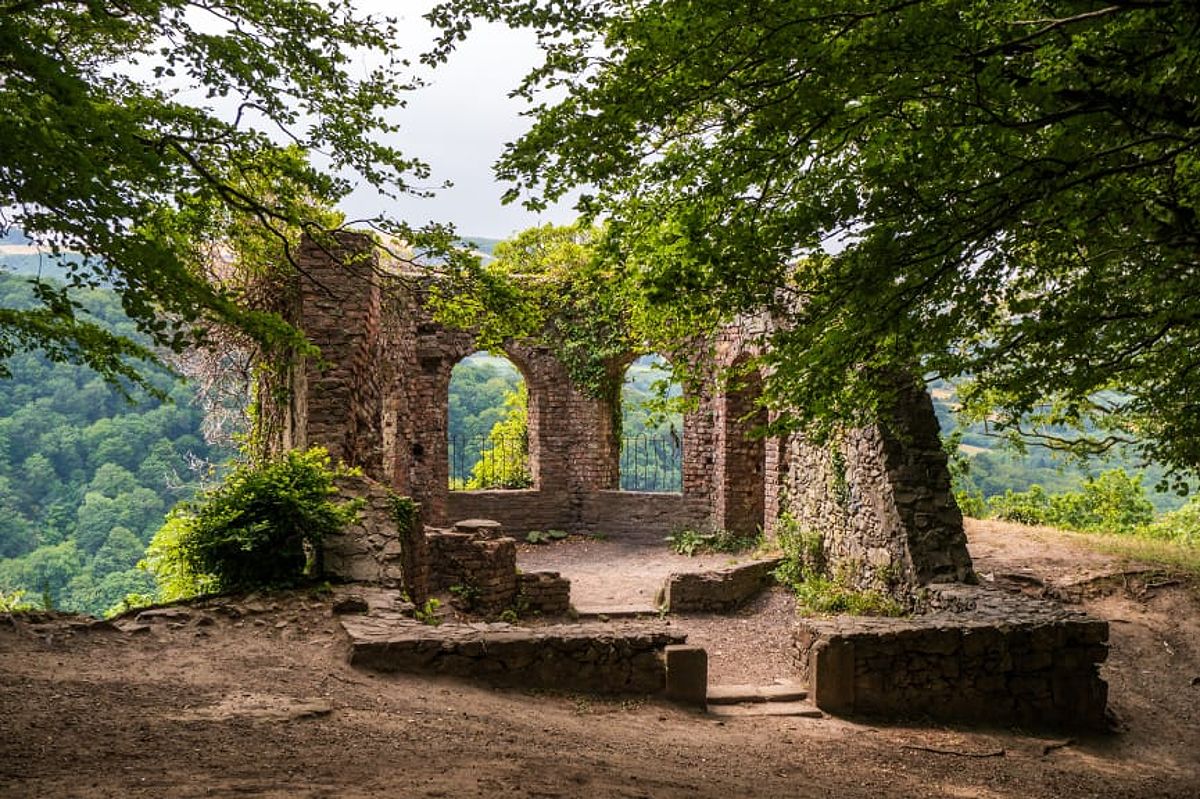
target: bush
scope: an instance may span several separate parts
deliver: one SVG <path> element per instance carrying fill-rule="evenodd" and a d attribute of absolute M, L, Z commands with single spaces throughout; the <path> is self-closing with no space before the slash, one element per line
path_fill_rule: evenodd
<path fill-rule="evenodd" d="M 1157 520 L 1143 528 L 1142 532 L 1146 537 L 1171 541 L 1192 546 L 1200 546 L 1200 494 L 1190 498 L 1186 504 L 1174 511 L 1165 514 Z"/>
<path fill-rule="evenodd" d="M 258 465 L 240 465 L 217 487 L 175 507 L 150 544 L 143 565 L 154 574 L 164 601 L 205 593 L 291 585 L 313 570 L 322 537 L 339 531 L 356 518 L 358 502 L 334 502 L 334 478 L 345 472 L 331 468 L 328 452 L 318 447 L 304 452 L 293 451 Z"/>
<path fill-rule="evenodd" d="M 1034 484 L 1025 492 L 1006 491 L 1004 495 L 990 498 L 988 504 L 991 511 L 997 518 L 1028 524 L 1041 524 L 1088 532 L 1133 533 L 1153 519 L 1153 507 L 1147 498 L 1140 480 L 1119 469 L 1112 469 L 1085 483 L 1082 491 L 1048 495 L 1041 486 Z"/>
<path fill-rule="evenodd" d="M 738 553 L 756 548 L 762 544 L 761 530 L 753 535 L 738 535 L 726 530 L 718 530 L 711 532 L 702 532 L 689 528 L 685 528 L 672 533 L 665 539 L 673 550 L 679 554 L 691 557 L 701 553 Z"/>
<path fill-rule="evenodd" d="M 773 574 L 776 580 L 792 589 L 796 596 L 798 612 L 804 615 L 819 615 L 844 613 L 854 615 L 897 616 L 904 614 L 905 608 L 899 601 L 880 590 L 865 590 L 853 587 L 848 572 L 829 577 L 825 556 L 823 536 L 820 532 L 803 526 L 788 513 L 780 515 L 777 527 L 777 536 L 784 558 Z"/>

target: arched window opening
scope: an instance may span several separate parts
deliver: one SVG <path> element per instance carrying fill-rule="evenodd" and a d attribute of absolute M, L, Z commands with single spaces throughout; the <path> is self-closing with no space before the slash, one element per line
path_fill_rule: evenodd
<path fill-rule="evenodd" d="M 461 360 L 452 370 L 449 391 L 448 428 L 449 490 L 485 490 L 529 488 L 532 484 L 527 433 L 527 388 L 520 371 L 507 358 L 478 351 Z"/>
<path fill-rule="evenodd" d="M 660 355 L 652 354 L 637 359 L 626 369 L 621 394 L 621 432 L 620 489 L 628 491 L 666 492 L 682 492 L 683 417 L 677 406 L 682 393 L 680 385 L 672 379 L 669 364 Z"/>

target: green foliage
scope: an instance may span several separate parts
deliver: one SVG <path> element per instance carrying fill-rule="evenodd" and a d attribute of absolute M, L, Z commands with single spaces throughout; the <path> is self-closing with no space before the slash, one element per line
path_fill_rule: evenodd
<path fill-rule="evenodd" d="M 39 349 L 53 360 L 87 364 L 107 379 L 140 382 L 137 361 L 154 361 L 154 349 L 96 325 L 79 313 L 74 299 L 80 289 L 110 285 L 121 294 L 126 311 L 154 346 L 177 351 L 204 338 L 211 323 L 228 324 L 261 342 L 298 341 L 281 319 L 249 309 L 254 301 L 235 286 L 208 280 L 221 261 L 212 244 L 225 241 L 247 264 L 286 263 L 299 230 L 319 235 L 340 223 L 325 212 L 363 180 L 388 195 L 424 194 L 428 168 L 377 140 L 396 129 L 386 116 L 414 86 L 394 50 L 399 34 L 394 19 L 357 13 L 349 4 L 320 0 L 219 0 L 202 4 L 146 0 L 113 9 L 90 3 L 19 3 L 6 5 L 0 48 L 0 129 L 5 169 L 0 181 L 1 228 L 14 224 L 57 256 L 66 251 L 83 254 L 59 265 L 67 276 L 67 290 L 38 284 L 38 305 L 22 309 L 0 306 L 0 362 L 22 349 Z M 455 236 L 439 226 L 418 229 L 380 218 L 374 224 L 417 248 L 452 246 Z M 320 152 L 324 170 L 309 163 L 307 152 Z"/>
<path fill-rule="evenodd" d="M 1194 547 L 1200 547 L 1200 497 L 1193 497 L 1182 507 L 1164 515 L 1140 530 L 1146 537 L 1171 541 Z"/>
<path fill-rule="evenodd" d="M 890 4 L 859 0 L 728 2 L 721 0 L 649 0 L 637 3 L 447 0 L 431 16 L 446 32 L 437 58 L 445 58 L 478 17 L 536 29 L 547 56 L 518 88 L 537 100 L 531 130 L 508 147 L 496 170 L 533 209 L 581 190 L 577 208 L 608 223 L 607 247 L 619 253 L 624 275 L 649 297 L 663 318 L 770 310 L 781 323 L 772 334 L 766 394 L 795 409 L 790 422 L 815 436 L 852 421 L 875 418 L 890 389 L 876 378 L 881 369 L 973 379 L 962 400 L 973 418 L 1035 433 L 1063 425 L 1082 431 L 1063 446 L 1093 452 L 1135 435 L 1140 453 L 1184 470 L 1200 467 L 1195 353 L 1200 351 L 1200 328 L 1191 309 L 1200 284 L 1194 245 L 1200 238 L 1200 118 L 1191 113 L 1200 72 L 1200 5 L 1188 0 L 1155 3 L 1055 4 L 1032 0 L 967 0 Z"/>
<path fill-rule="evenodd" d="M 482 451 L 465 486 L 467 490 L 490 489 L 516 489 L 529 487 L 532 483 L 528 460 L 527 406 L 528 399 L 526 387 L 522 381 L 515 392 L 508 393 L 504 399 L 505 415 L 493 425 L 488 434 L 488 447 Z"/>
<path fill-rule="evenodd" d="M 776 536 L 784 558 L 774 572 L 775 580 L 791 588 L 796 593 L 798 613 L 808 615 L 848 614 L 855 615 L 898 616 L 906 612 L 903 603 L 881 590 L 854 588 L 848 572 L 831 576 L 827 572 L 823 536 L 819 531 L 801 525 L 790 513 L 780 515 L 776 528 Z"/>
<path fill-rule="evenodd" d="M 333 481 L 340 471 L 331 468 L 328 453 L 319 447 L 303 452 L 293 450 L 262 464 L 237 466 L 218 487 L 204 492 L 196 499 L 175 506 L 149 548 L 146 567 L 157 577 L 164 598 L 217 590 L 221 591 L 242 590 L 293 584 L 306 574 L 323 537 L 337 532 L 356 518 L 358 503 L 333 501 Z"/>
<path fill-rule="evenodd" d="M 414 618 L 421 623 L 432 626 L 439 626 L 442 621 L 439 611 L 441 606 L 441 601 L 436 598 L 429 598 L 424 602 L 422 606 L 414 609 Z"/>
<path fill-rule="evenodd" d="M 690 557 L 705 553 L 739 553 L 755 549 L 763 543 L 761 530 L 753 535 L 739 535 L 727 530 L 719 530 L 704 532 L 690 528 L 683 528 L 672 533 L 664 539 L 676 553 Z"/>
<path fill-rule="evenodd" d="M 849 586 L 847 581 L 814 573 L 806 573 L 803 579 L 791 584 L 797 599 L 797 612 L 803 615 L 826 615 L 841 614 L 875 616 L 901 616 L 906 614 L 905 606 L 894 598 L 880 591 L 855 589 Z"/>
<path fill-rule="evenodd" d="M 775 572 L 776 580 L 786 585 L 795 585 L 804 580 L 806 575 L 824 573 L 825 561 L 823 535 L 817 530 L 801 525 L 797 519 L 786 511 L 778 518 L 776 526 L 776 539 L 784 557 Z"/>
<path fill-rule="evenodd" d="M 598 244 L 602 231 L 582 226 L 555 227 L 549 225 L 525 230 L 512 239 L 498 244 L 488 264 L 464 264 L 432 299 L 439 319 L 456 326 L 477 331 L 480 345 L 497 349 L 506 338 L 537 341 L 553 348 L 575 385 L 594 397 L 609 397 L 615 389 L 611 367 L 615 361 L 638 348 L 630 330 L 629 297 L 623 293 L 612 268 L 603 261 Z"/>
<path fill-rule="evenodd" d="M 389 498 L 392 519 L 402 540 L 408 540 L 420 520 L 420 506 L 409 497 L 393 494 Z"/>
<path fill-rule="evenodd" d="M 1082 531 L 1094 531 L 1120 533 L 1131 533 L 1149 523 L 1153 517 L 1153 507 L 1146 498 L 1140 481 L 1121 470 L 1110 470 L 1084 484 L 1083 491 L 1049 495 L 1039 484 L 1024 492 L 1007 492 L 1002 496 L 992 497 L 988 502 L 991 513 L 1001 519 L 1029 524 L 1042 524 Z"/>
<path fill-rule="evenodd" d="M 25 599 L 27 592 L 19 590 L 8 592 L 0 590 L 0 613 L 22 613 L 37 610 L 37 606 Z"/>
<path fill-rule="evenodd" d="M 165 506 L 192 495 L 202 471 L 198 465 L 228 457 L 228 451 L 203 441 L 203 416 L 191 387 L 175 383 L 165 371 L 151 370 L 147 378 L 169 395 L 170 403 L 142 394 L 135 405 L 85 367 L 51 361 L 33 352 L 23 352 L 9 357 L 14 376 L 0 382 L 0 590 L 22 590 L 41 594 L 45 552 L 33 556 L 37 550 L 71 541 L 80 557 L 60 560 L 70 572 L 50 579 L 53 603 L 66 610 L 101 615 L 120 597 L 120 591 L 146 591 L 147 576 L 132 567 L 161 523 Z M 116 293 L 95 289 L 81 294 L 87 313 L 100 324 L 120 335 L 138 337 L 136 327 L 124 314 Z M 27 282 L 19 276 L 0 274 L 0 306 L 29 307 L 35 302 Z"/>
<path fill-rule="evenodd" d="M 546 544 L 553 541 L 564 540 L 568 537 L 568 532 L 560 530 L 554 530 L 542 531 L 534 530 L 527 533 L 524 540 L 528 543 L 533 544 Z"/>

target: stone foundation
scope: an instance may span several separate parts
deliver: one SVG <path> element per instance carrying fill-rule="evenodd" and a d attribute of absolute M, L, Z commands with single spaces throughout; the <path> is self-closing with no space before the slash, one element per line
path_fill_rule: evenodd
<path fill-rule="evenodd" d="M 735 609 L 774 583 L 773 573 L 781 559 L 776 558 L 756 561 L 713 571 L 682 573 L 672 573 L 667 579 L 660 595 L 660 605 L 664 606 L 671 612 L 725 612 Z"/>
<path fill-rule="evenodd" d="M 518 591 L 518 578 L 516 566 L 516 542 L 510 537 L 485 538 L 476 533 L 466 533 L 435 529 L 426 535 L 429 546 L 431 567 L 430 580 L 431 591 L 438 592 L 450 591 L 455 604 L 465 611 L 486 616 L 495 616 L 515 605 Z"/>
<path fill-rule="evenodd" d="M 934 601 L 952 609 L 904 619 L 845 617 L 801 620 L 794 635 L 794 663 L 818 707 L 833 714 L 893 717 L 928 717 L 941 720 L 1015 724 L 1032 727 L 1100 729 L 1106 724 L 1107 685 L 1099 677 L 1098 666 L 1107 656 L 1108 624 L 1051 603 L 984 588 L 955 585 Z"/>
<path fill-rule="evenodd" d="M 571 610 L 570 595 L 570 580 L 562 577 L 556 572 L 530 572 L 518 574 L 518 592 L 517 607 L 521 613 L 529 613 L 550 616 L 559 616 L 568 614 Z"/>
<path fill-rule="evenodd" d="M 478 679 L 494 685 L 598 693 L 659 694 L 666 688 L 665 647 L 685 642 L 687 636 L 670 631 L 663 625 L 566 625 L 524 628 L 501 624 L 444 625 L 436 627 L 398 618 L 351 617 L 341 622 L 350 640 L 349 660 L 352 666 L 376 671 L 419 673 Z"/>

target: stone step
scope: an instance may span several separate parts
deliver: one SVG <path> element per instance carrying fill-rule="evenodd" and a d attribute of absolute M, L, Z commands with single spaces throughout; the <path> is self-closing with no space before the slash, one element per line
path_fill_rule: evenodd
<path fill-rule="evenodd" d="M 708 706 L 708 714 L 723 717 L 761 717 L 765 716 L 786 717 L 822 718 L 824 713 L 808 702 L 773 702 L 756 702 L 740 704 L 717 704 Z"/>
<path fill-rule="evenodd" d="M 792 702 L 804 700 L 808 695 L 807 690 L 798 685 L 790 683 L 778 683 L 769 685 L 717 685 L 708 687 L 707 700 L 709 705 L 733 705 L 747 703 Z"/>
<path fill-rule="evenodd" d="M 647 618 L 658 618 L 660 614 L 659 610 L 651 605 L 630 604 L 630 605 L 596 606 L 576 606 L 576 612 L 580 620 L 593 621 L 606 621 L 612 619 Z"/>

